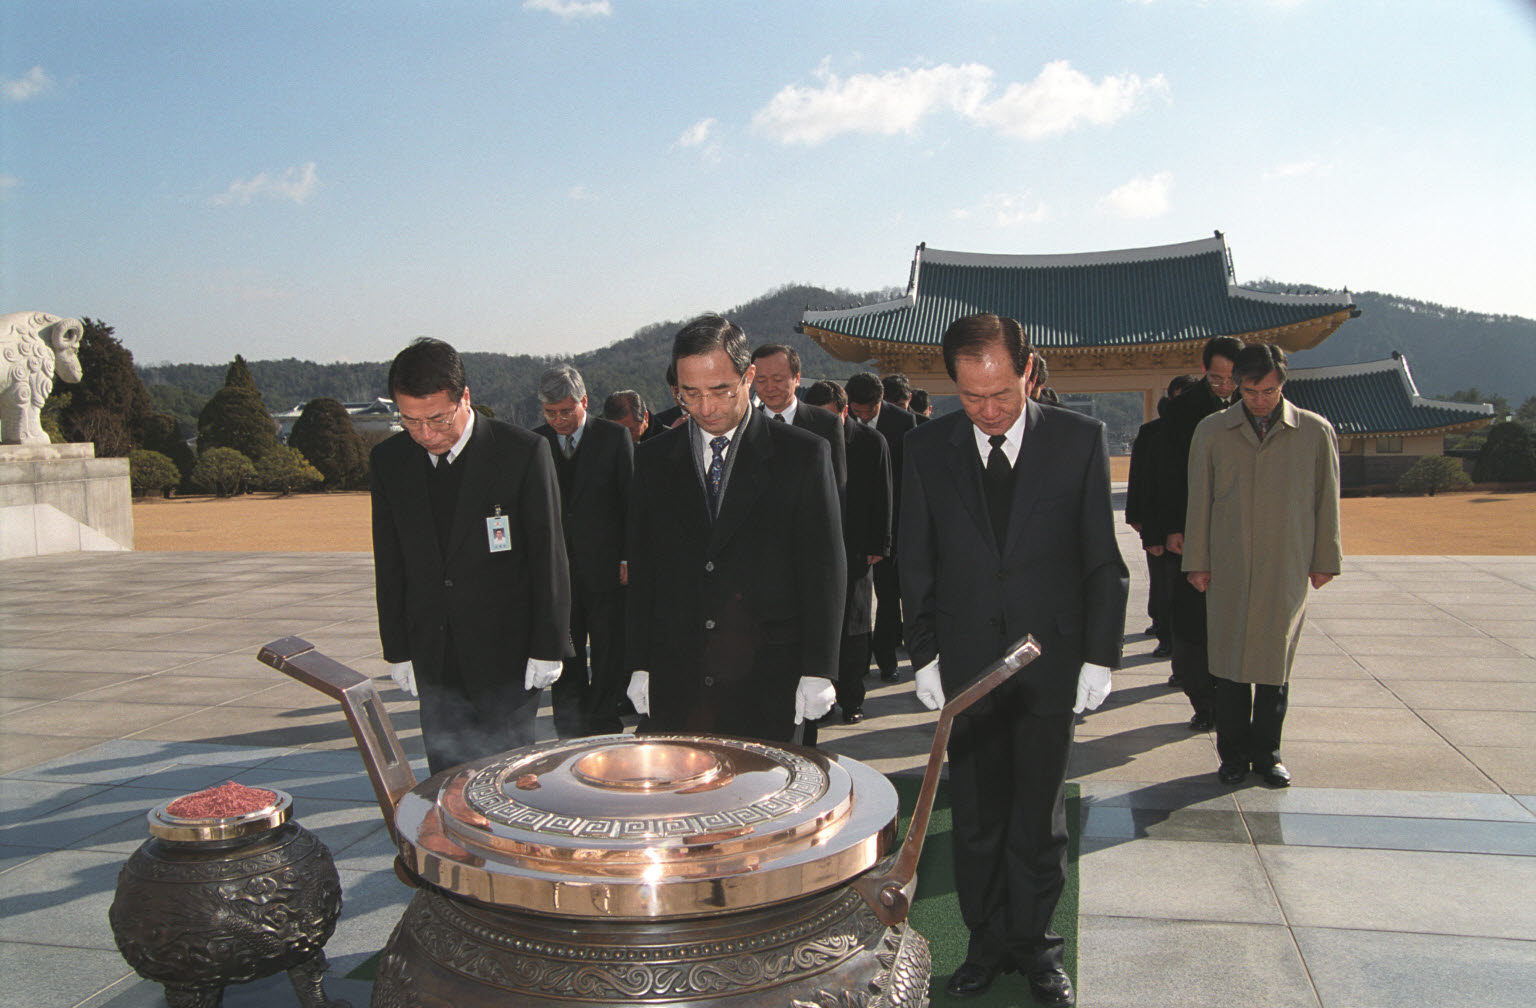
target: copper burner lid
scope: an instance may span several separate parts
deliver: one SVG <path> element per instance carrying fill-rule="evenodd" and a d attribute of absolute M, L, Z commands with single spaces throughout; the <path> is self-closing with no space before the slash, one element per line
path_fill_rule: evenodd
<path fill-rule="evenodd" d="M 147 813 L 148 829 L 151 835 L 160 839 L 183 843 L 195 843 L 230 840 L 251 836 L 279 827 L 291 817 L 292 797 L 288 793 L 267 787 L 275 796 L 273 802 L 264 808 L 229 817 L 187 817 L 173 814 L 168 809 L 181 798 L 172 799 L 156 806 Z"/>
<path fill-rule="evenodd" d="M 449 770 L 424 782 L 399 802 L 396 819 L 403 861 L 414 873 L 435 886 L 485 904 L 572 916 L 641 919 L 715 914 L 784 901 L 844 883 L 874 866 L 895 844 L 896 791 L 882 775 L 859 762 L 817 751 L 710 735 L 609 736 L 547 743 Z"/>

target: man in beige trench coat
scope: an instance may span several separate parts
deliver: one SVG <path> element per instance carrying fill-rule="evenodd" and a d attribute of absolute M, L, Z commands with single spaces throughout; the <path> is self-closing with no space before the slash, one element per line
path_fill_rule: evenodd
<path fill-rule="evenodd" d="M 1209 667 L 1217 685 L 1216 722 L 1220 780 L 1228 784 L 1240 783 L 1250 768 L 1272 787 L 1288 787 L 1291 777 L 1281 761 L 1280 745 L 1290 674 L 1305 614 L 1308 586 L 1319 589 L 1342 570 L 1339 514 L 1339 464 L 1336 433 L 1328 420 L 1283 399 L 1287 355 L 1272 344 L 1253 344 L 1238 354 L 1234 369 L 1241 402 L 1202 420 L 1190 448 L 1183 567 L 1190 584 L 1207 594 Z"/>

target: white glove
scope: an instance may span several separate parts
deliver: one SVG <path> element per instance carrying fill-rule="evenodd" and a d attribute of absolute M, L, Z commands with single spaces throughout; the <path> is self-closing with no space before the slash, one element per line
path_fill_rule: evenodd
<path fill-rule="evenodd" d="M 828 713 L 836 699 L 835 687 L 829 678 L 804 676 L 799 680 L 796 693 L 794 723 L 799 724 L 806 720 L 816 720 Z"/>
<path fill-rule="evenodd" d="M 530 658 L 527 663 L 525 674 L 525 690 L 540 690 L 553 685 L 560 677 L 563 667 L 562 662 L 555 660 L 549 660 Z"/>
<path fill-rule="evenodd" d="M 401 690 L 412 696 L 418 695 L 412 662 L 406 661 L 398 663 L 392 663 L 389 668 L 389 672 L 392 679 Z"/>
<path fill-rule="evenodd" d="M 916 698 L 929 710 L 938 710 L 947 702 L 942 687 L 939 658 L 936 658 L 917 672 L 915 676 Z"/>
<path fill-rule="evenodd" d="M 1111 670 L 1106 667 L 1085 662 L 1081 668 L 1073 713 L 1080 713 L 1085 710 L 1096 710 L 1112 691 Z"/>
<path fill-rule="evenodd" d="M 649 715 L 649 676 L 646 670 L 635 670 L 632 675 L 626 690 L 626 694 L 638 714 Z"/>

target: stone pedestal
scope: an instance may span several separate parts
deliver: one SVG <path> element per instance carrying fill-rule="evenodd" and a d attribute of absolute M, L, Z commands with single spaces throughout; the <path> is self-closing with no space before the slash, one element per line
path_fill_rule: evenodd
<path fill-rule="evenodd" d="M 0 559 L 67 552 L 132 550 L 133 544 L 132 495 L 127 458 L 96 459 L 94 445 L 86 444 L 0 445 Z"/>

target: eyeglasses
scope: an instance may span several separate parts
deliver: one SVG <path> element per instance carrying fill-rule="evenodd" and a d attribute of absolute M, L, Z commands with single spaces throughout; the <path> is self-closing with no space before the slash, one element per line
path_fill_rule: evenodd
<path fill-rule="evenodd" d="M 694 390 L 690 389 L 680 390 L 678 397 L 684 406 L 696 408 L 706 402 L 719 404 L 735 400 L 741 392 L 741 383 L 733 388 L 719 388 L 704 390 Z"/>
<path fill-rule="evenodd" d="M 462 406 L 462 399 L 450 414 L 423 419 L 409 418 L 402 415 L 399 422 L 403 428 L 416 428 L 438 432 L 446 431 L 451 429 Z"/>
<path fill-rule="evenodd" d="M 1235 379 L 1231 377 L 1223 377 L 1207 371 L 1206 377 L 1208 381 L 1213 388 L 1219 387 L 1229 389 L 1236 387 L 1237 383 Z"/>
<path fill-rule="evenodd" d="M 1241 389 L 1241 394 L 1244 398 L 1261 399 L 1269 399 L 1280 395 L 1282 390 L 1281 386 L 1276 386 L 1272 388 L 1265 388 L 1245 387 Z"/>

